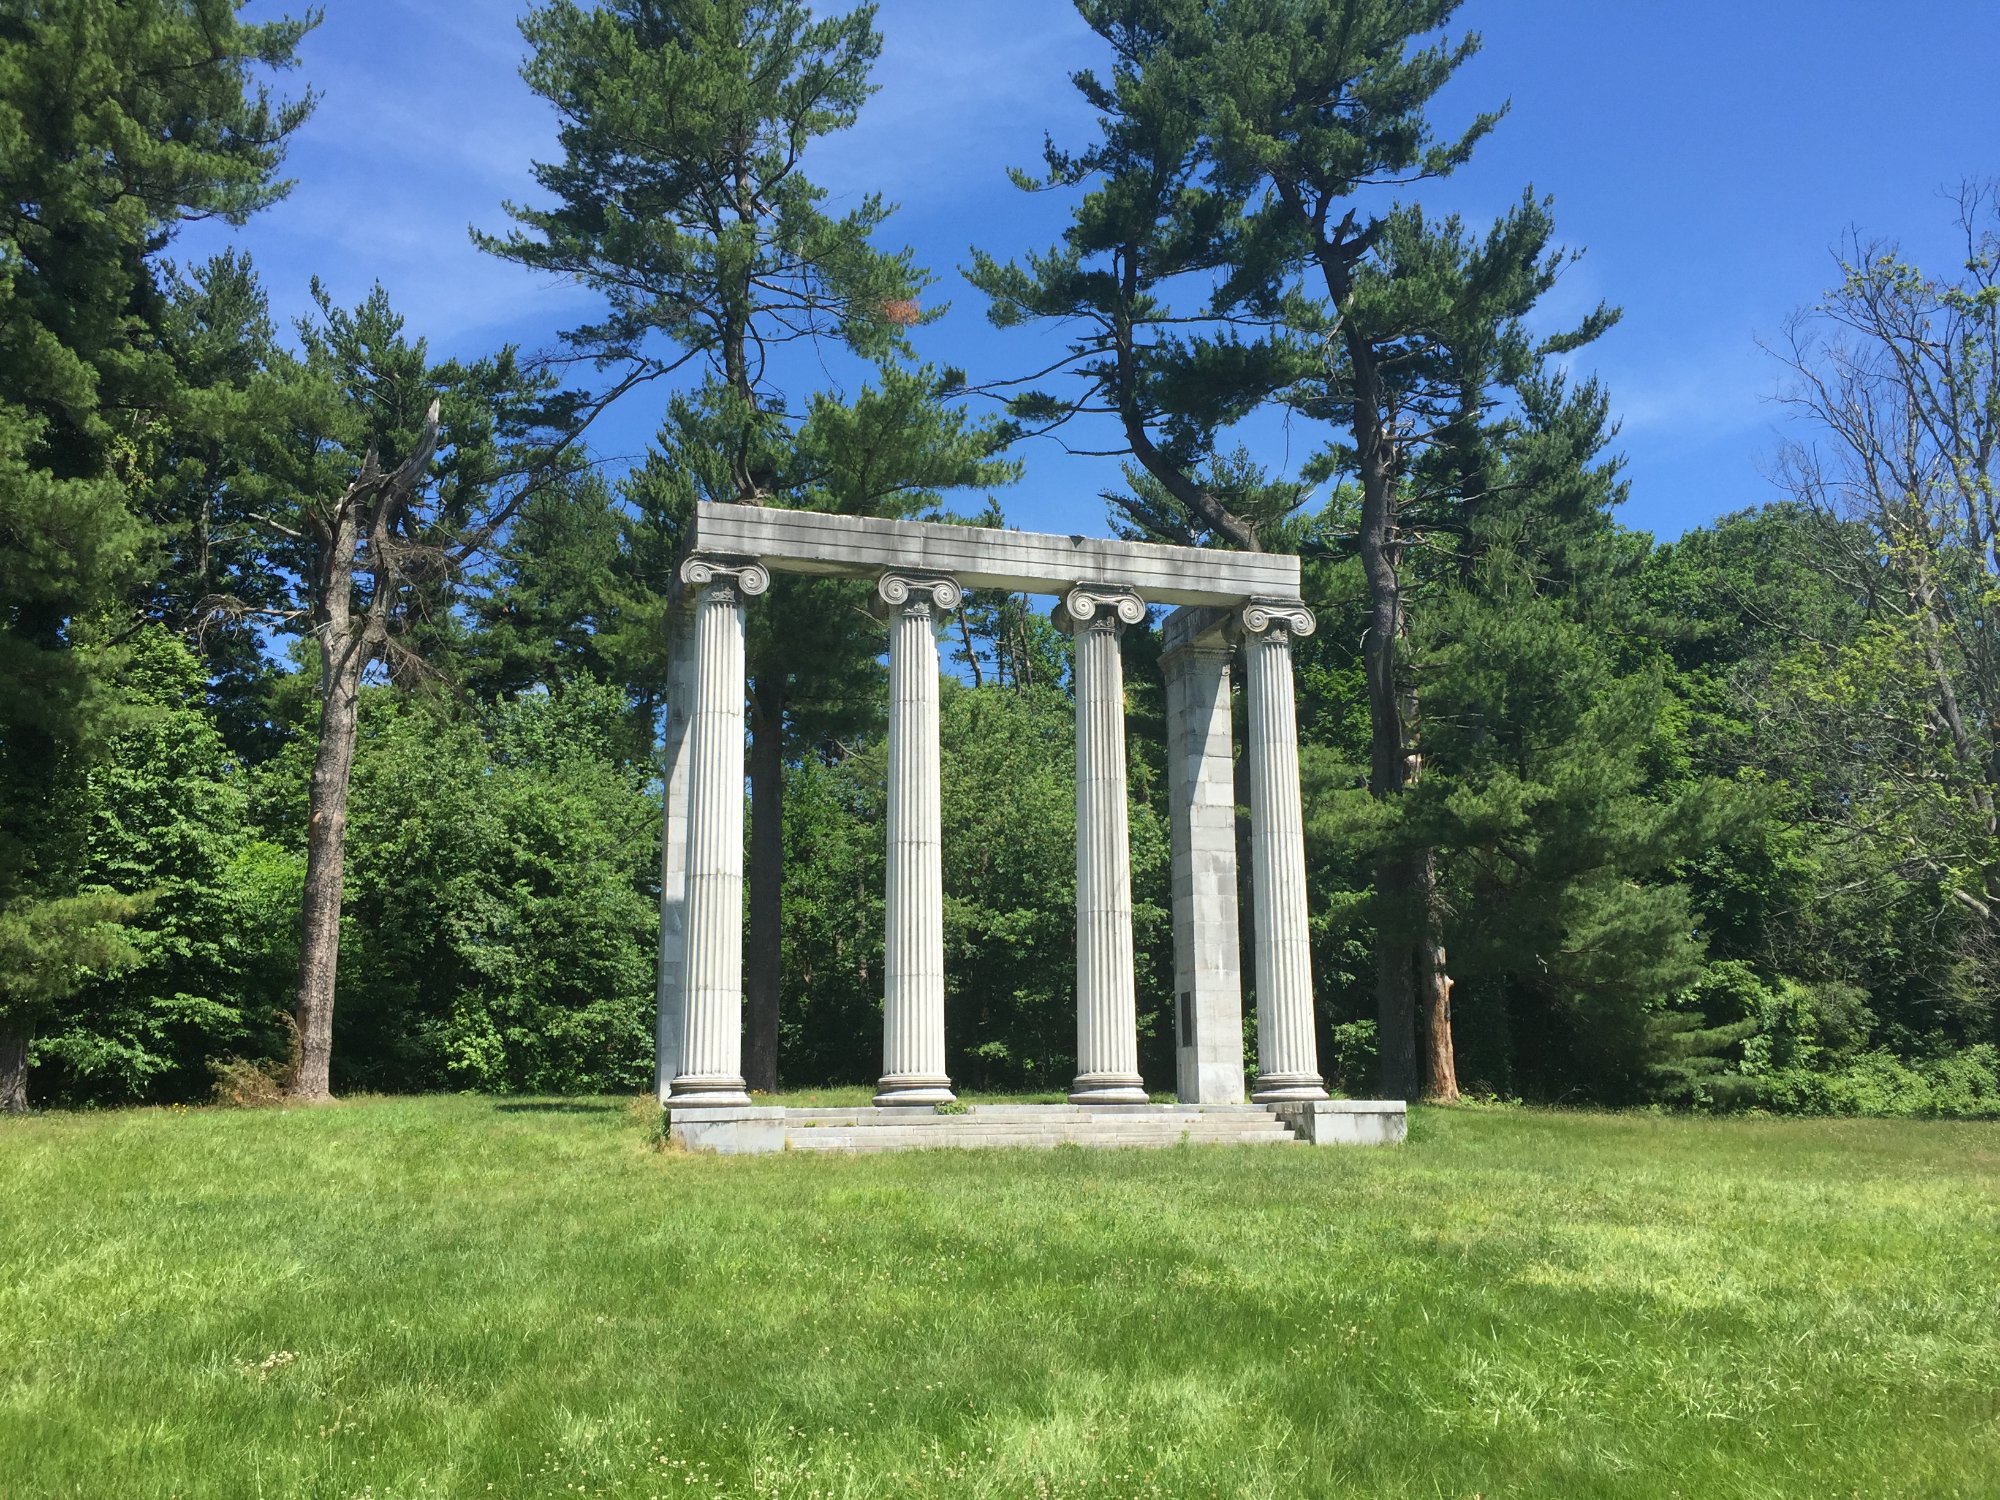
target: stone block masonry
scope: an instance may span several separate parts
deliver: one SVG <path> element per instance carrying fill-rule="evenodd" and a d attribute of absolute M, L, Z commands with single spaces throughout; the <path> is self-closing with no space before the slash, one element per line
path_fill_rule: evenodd
<path fill-rule="evenodd" d="M 937 629 L 971 587 L 1055 595 L 1058 621 L 1075 637 L 1077 720 L 1077 1066 L 1070 1107 L 1090 1111 L 1149 1108 L 1138 1066 L 1121 633 L 1146 624 L 1156 603 L 1180 606 L 1165 619 L 1180 1109 L 1246 1111 L 1238 1117 L 1190 1115 L 1174 1138 L 1401 1139 L 1401 1103 L 1328 1106 L 1316 1054 L 1291 642 L 1315 627 L 1299 595 L 1298 558 L 704 503 L 698 506 L 681 563 L 671 638 L 659 988 L 659 1083 L 678 1140 L 716 1150 L 798 1149 L 807 1124 L 751 1104 L 742 1080 L 742 865 L 746 616 L 776 570 L 873 580 L 885 615 L 890 682 L 883 1068 L 876 1103 L 903 1133 L 866 1136 L 872 1147 L 937 1142 L 936 1106 L 954 1098 L 946 1068 Z M 1254 1104 L 1290 1111 L 1274 1137 L 1270 1110 L 1245 1106 L 1230 674 L 1240 654 L 1245 675 L 1258 1056 Z M 1152 1115 L 1101 1121 L 1106 1143 L 1161 1143 Z M 1004 1137 L 1022 1123 L 975 1111 L 983 1121 L 973 1138 Z M 881 1130 L 875 1114 L 841 1128 Z"/>

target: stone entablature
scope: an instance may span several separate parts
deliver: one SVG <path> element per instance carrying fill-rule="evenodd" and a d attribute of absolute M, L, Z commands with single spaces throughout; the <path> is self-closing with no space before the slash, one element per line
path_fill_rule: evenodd
<path fill-rule="evenodd" d="M 1130 590 L 1152 605 L 1214 605 L 1232 609 L 1250 600 L 1297 601 L 1300 590 L 1300 563 L 1292 555 L 1214 551 L 1103 539 L 918 522 L 905 522 L 705 502 L 698 509 L 688 544 L 690 555 L 753 558 L 776 571 L 859 577 L 886 573 L 926 573 L 953 578 L 963 587 L 1058 595 L 1080 585 Z"/>
<path fill-rule="evenodd" d="M 934 1105 L 952 1100 L 946 1072 L 936 625 L 973 587 L 1056 595 L 1056 622 L 1075 637 L 1077 718 L 1078 1064 L 1071 1099 L 1090 1106 L 1144 1103 L 1137 1049 L 1121 634 L 1146 622 L 1151 604 L 1179 604 L 1165 623 L 1180 1099 L 1195 1104 L 1237 1104 L 1244 1092 L 1229 669 L 1235 651 L 1245 654 L 1259 1047 L 1257 1102 L 1302 1105 L 1327 1098 L 1316 1061 L 1291 641 L 1315 628 L 1299 594 L 1298 558 L 702 503 L 688 535 L 670 641 L 658 1029 L 660 1098 L 675 1108 L 747 1106 L 741 1067 L 745 603 L 768 589 L 771 570 L 874 579 L 887 622 L 890 686 L 883 1075 L 877 1105 Z"/>

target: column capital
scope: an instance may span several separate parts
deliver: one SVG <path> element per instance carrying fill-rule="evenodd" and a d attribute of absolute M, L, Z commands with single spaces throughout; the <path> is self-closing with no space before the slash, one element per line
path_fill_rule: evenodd
<path fill-rule="evenodd" d="M 1115 630 L 1143 623 L 1147 617 L 1147 606 L 1143 598 L 1135 591 L 1114 586 L 1079 584 L 1064 595 L 1053 614 L 1054 623 L 1066 633 L 1073 633 L 1079 628 L 1103 628 Z"/>
<path fill-rule="evenodd" d="M 1261 637 L 1279 634 L 1304 638 L 1316 631 L 1316 615 L 1300 601 L 1252 600 L 1237 610 L 1236 620 L 1239 629 L 1244 636 Z"/>
<path fill-rule="evenodd" d="M 949 613 L 959 608 L 964 598 L 964 589 L 955 578 L 945 574 L 898 571 L 890 571 L 881 575 L 876 585 L 880 602 L 888 607 Z"/>
<path fill-rule="evenodd" d="M 677 574 L 678 594 L 687 589 L 708 589 L 712 596 L 725 589 L 731 597 L 753 597 L 764 594 L 770 587 L 770 573 L 756 560 L 696 554 L 683 559 Z"/>

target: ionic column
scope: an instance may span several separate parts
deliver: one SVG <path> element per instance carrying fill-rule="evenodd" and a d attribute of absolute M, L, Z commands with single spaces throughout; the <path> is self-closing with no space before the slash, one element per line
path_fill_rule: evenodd
<path fill-rule="evenodd" d="M 1229 673 L 1234 647 L 1203 642 L 1176 646 L 1165 657 L 1175 963 L 1177 1092 L 1181 1102 L 1238 1105 L 1244 1100 L 1244 1082 L 1234 774 Z"/>
<path fill-rule="evenodd" d="M 689 758 L 688 730 L 693 707 L 693 612 L 683 600 L 671 612 L 668 625 L 668 659 L 663 754 L 663 833 L 660 915 L 656 993 L 656 1086 L 661 1103 L 666 1103 L 673 1079 L 680 1070 L 684 1006 Z"/>
<path fill-rule="evenodd" d="M 769 574 L 758 564 L 691 558 L 682 564 L 681 579 L 693 594 L 694 705 L 688 732 L 689 771 L 685 949 L 681 1059 L 668 1099 L 672 1107 L 748 1105 L 742 1070 L 742 919 L 744 799 L 745 598 L 761 594 L 769 587 Z"/>
<path fill-rule="evenodd" d="M 1058 623 L 1073 633 L 1075 652 L 1077 845 L 1077 1074 L 1069 1098 L 1075 1103 L 1145 1103 L 1146 1097 L 1137 1064 L 1136 991 L 1131 902 L 1123 689 L 1120 641 L 1124 627 L 1144 622 L 1147 607 L 1135 593 L 1080 587 L 1068 594 L 1057 612 Z"/>
<path fill-rule="evenodd" d="M 890 621 L 889 673 L 887 867 L 885 910 L 884 1072 L 874 1102 L 880 1106 L 948 1103 L 954 1098 L 946 1071 L 939 728 L 939 663 L 935 634 L 937 615 L 958 608 L 964 593 L 956 582 L 945 577 L 887 574 L 877 587 Z"/>
<path fill-rule="evenodd" d="M 1246 661 L 1259 1073 L 1252 1099 L 1264 1103 L 1327 1098 L 1317 1064 L 1291 639 L 1315 629 L 1314 615 L 1301 604 L 1250 603 L 1239 613 Z"/>

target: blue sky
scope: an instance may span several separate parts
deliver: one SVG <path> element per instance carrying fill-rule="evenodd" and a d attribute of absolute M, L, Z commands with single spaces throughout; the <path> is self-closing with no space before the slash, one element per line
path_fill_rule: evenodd
<path fill-rule="evenodd" d="M 1554 197 L 1562 240 L 1587 252 L 1549 300 L 1551 319 L 1572 318 L 1602 298 L 1623 306 L 1624 322 L 1578 361 L 1609 384 L 1632 487 L 1624 521 L 1666 537 L 1776 493 L 1765 476 L 1779 441 L 1778 367 L 1758 346 L 1833 279 L 1832 249 L 1847 231 L 1897 240 L 1921 263 L 1952 267 L 1952 188 L 1963 178 L 2000 174 L 2000 97 L 1991 66 L 2000 49 L 2000 7 L 1991 0 L 1681 0 L 1470 0 L 1460 16 L 1486 43 L 1439 101 L 1441 128 L 1506 99 L 1512 112 L 1460 176 L 1421 195 L 1478 223 L 1505 209 L 1528 186 Z M 281 319 L 303 312 L 313 274 L 351 305 L 377 280 L 438 353 L 480 354 L 508 341 L 539 350 L 592 309 L 587 293 L 541 280 L 472 249 L 468 227 L 503 228 L 502 200 L 531 196 L 530 162 L 554 155 L 554 116 L 519 82 L 515 0 L 324 0 L 328 19 L 305 43 L 300 74 L 324 99 L 290 152 L 293 195 L 239 231 L 200 225 L 176 245 L 184 261 L 234 242 L 254 255 Z M 901 206 L 888 230 L 938 276 L 926 300 L 951 309 L 918 333 L 920 355 L 989 381 L 1034 367 L 1035 337 L 989 329 L 980 296 L 958 275 L 972 244 L 1006 257 L 1049 244 L 1062 226 L 1062 204 L 1014 190 L 1004 168 L 1036 163 L 1044 130 L 1073 145 L 1087 139 L 1093 123 L 1066 78 L 1098 53 L 1067 0 L 883 0 L 880 89 L 856 129 L 819 146 L 813 174 L 840 200 L 879 190 Z M 1021 449 L 1027 477 L 999 496 L 1011 523 L 1039 530 L 1105 531 L 1100 489 L 1117 482 L 1116 466 L 1039 442 Z M 599 455 L 615 470 L 644 453 L 667 393 L 640 390 L 599 427 Z M 1263 435 L 1272 462 L 1300 461 L 1314 444 L 1305 433 Z M 834 359 L 801 374 L 836 386 L 851 370 Z M 301 8 L 254 0 L 252 18 Z"/>

